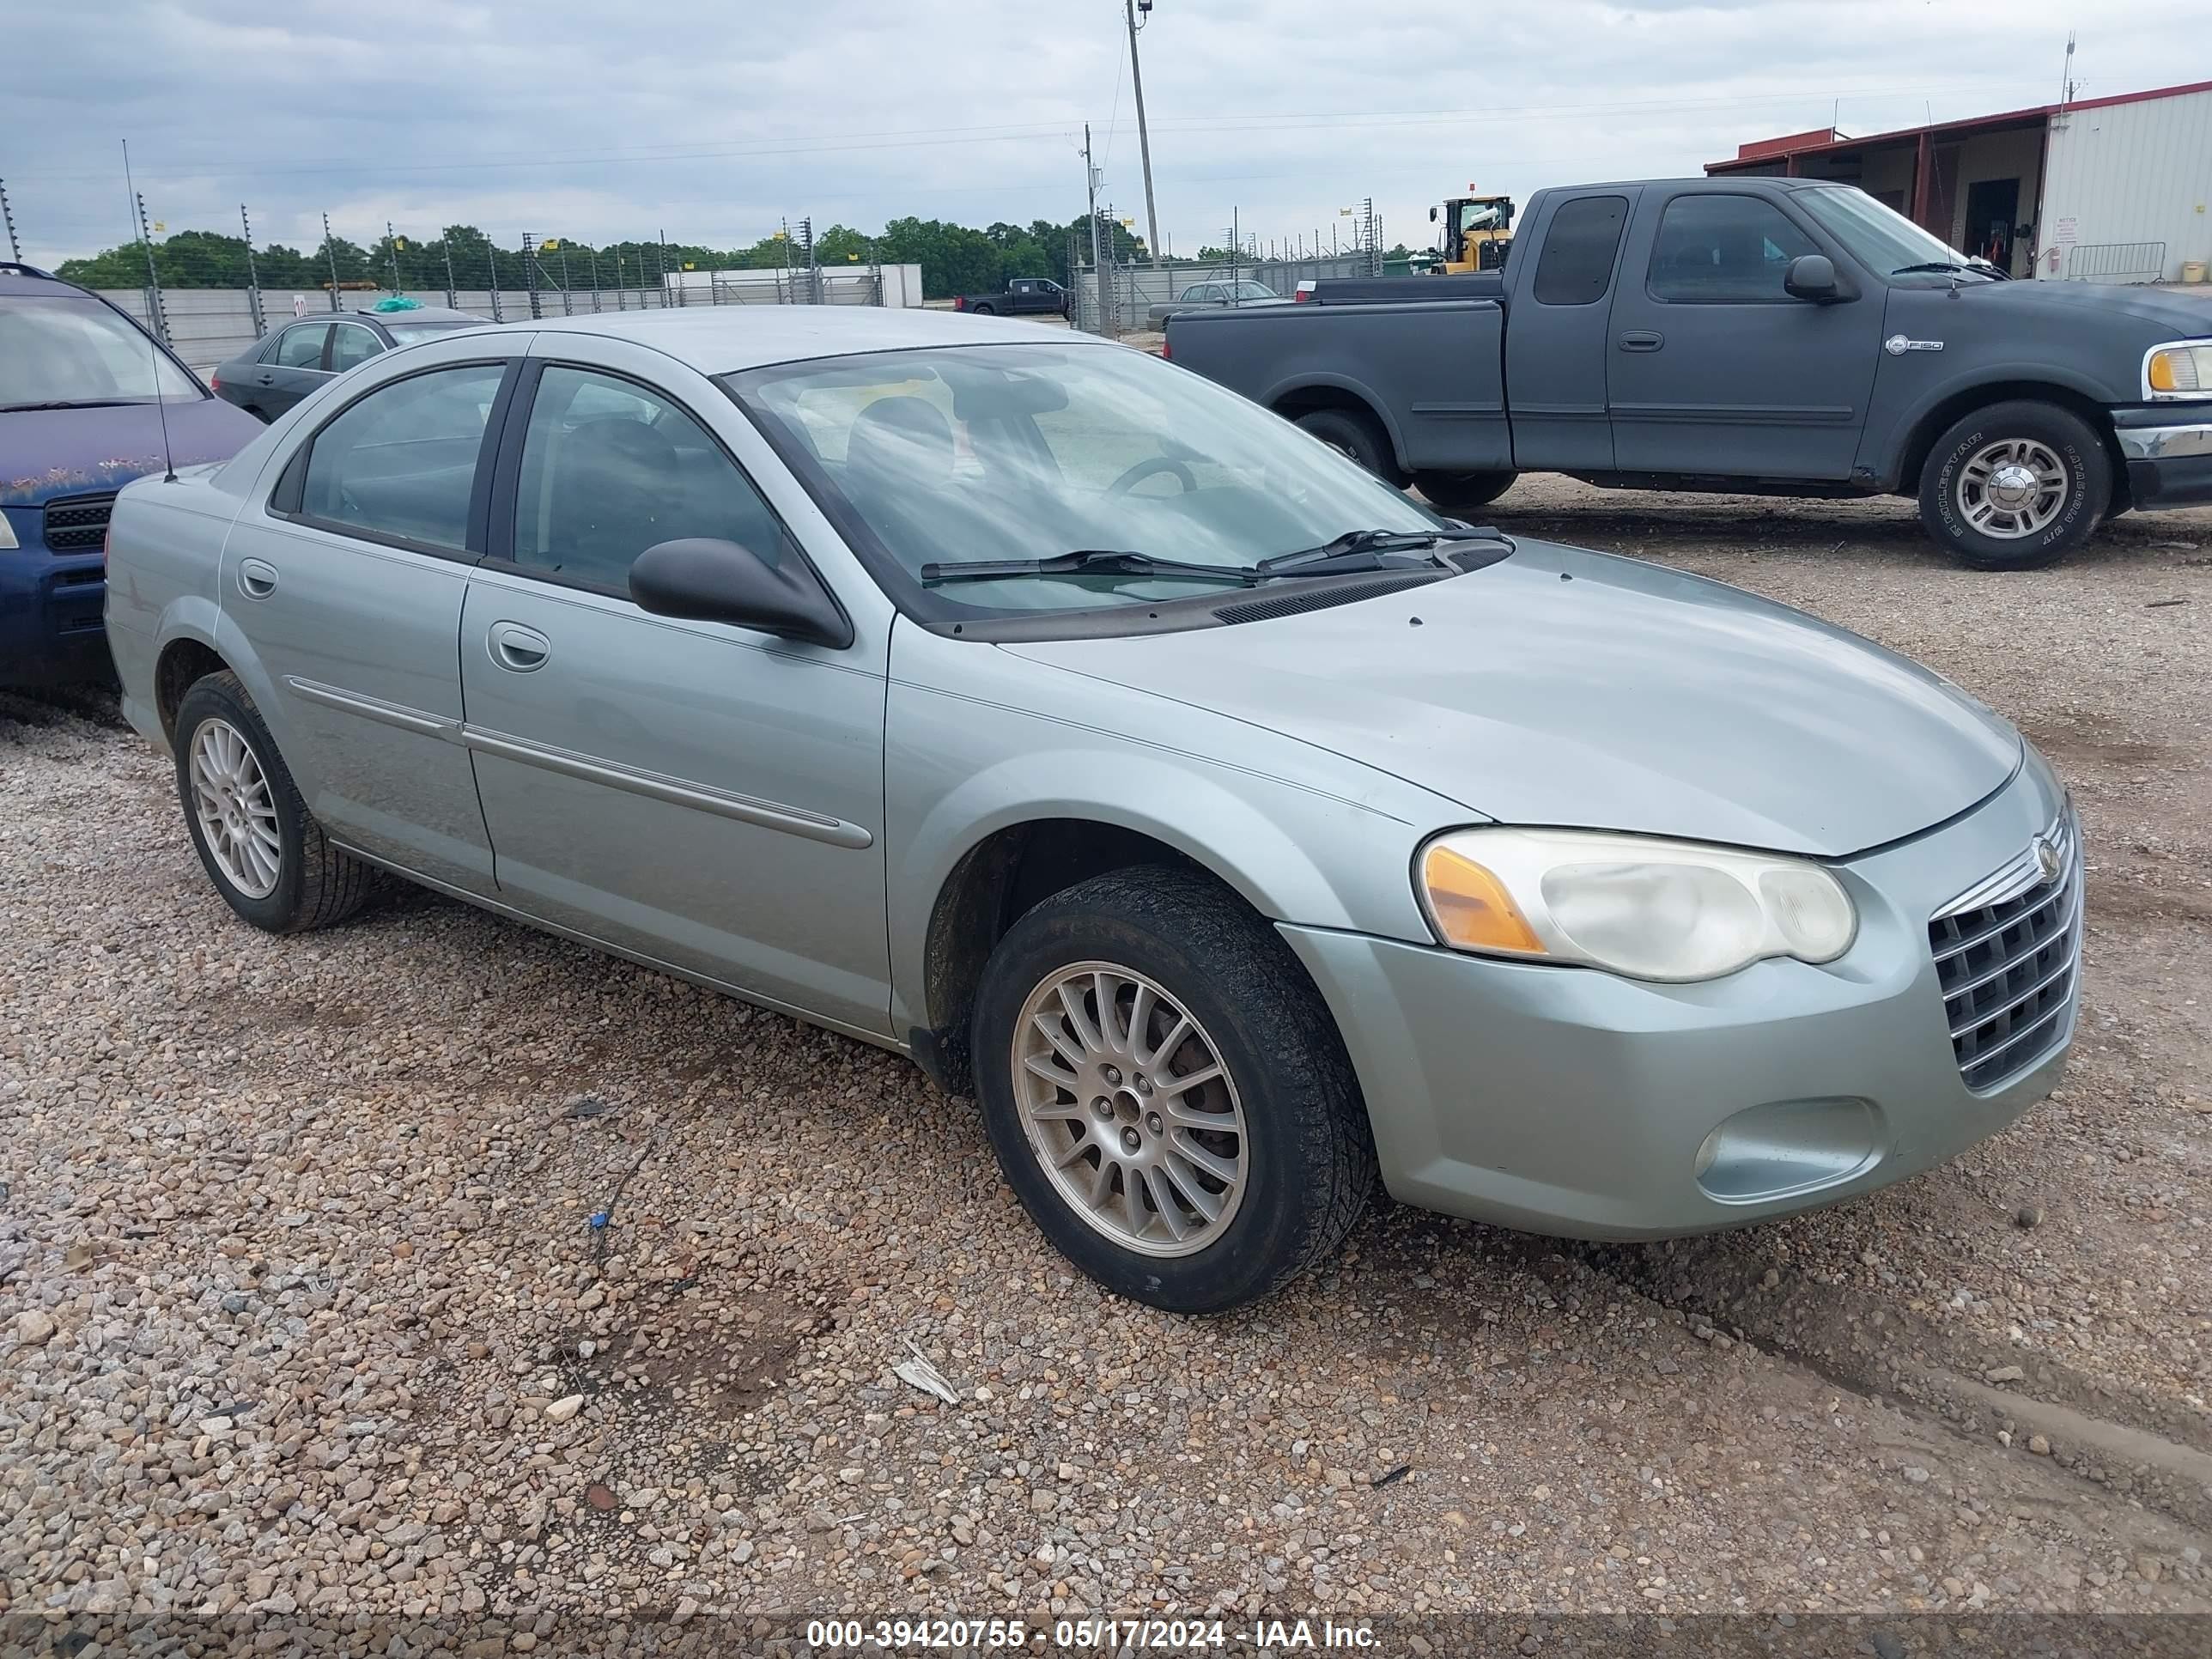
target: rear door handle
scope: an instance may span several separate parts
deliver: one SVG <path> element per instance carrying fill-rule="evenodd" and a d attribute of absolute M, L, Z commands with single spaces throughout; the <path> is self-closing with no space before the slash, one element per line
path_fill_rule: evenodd
<path fill-rule="evenodd" d="M 1628 331 L 1620 335 L 1619 343 L 1622 349 L 1632 351 L 1655 351 L 1663 347 L 1663 336 L 1656 331 Z"/>
<path fill-rule="evenodd" d="M 529 672 L 543 666 L 550 656 L 550 640 L 535 630 L 507 620 L 494 623 L 488 633 L 488 646 L 495 663 L 514 672 Z"/>
<path fill-rule="evenodd" d="M 237 581 L 240 590 L 246 597 L 257 599 L 267 598 L 277 586 L 278 574 L 276 568 L 260 559 L 250 558 L 242 559 L 238 568 Z"/>
<path fill-rule="evenodd" d="M 265 386 L 273 385 L 275 378 L 272 373 L 264 372 L 256 376 L 257 383 Z"/>

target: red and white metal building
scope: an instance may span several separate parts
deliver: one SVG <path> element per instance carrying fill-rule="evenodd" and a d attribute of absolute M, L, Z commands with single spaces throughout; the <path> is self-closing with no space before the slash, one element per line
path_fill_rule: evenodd
<path fill-rule="evenodd" d="M 2175 282 L 2212 260 L 2212 80 L 2106 97 L 2081 100 L 1855 138 L 1822 128 L 1743 144 L 1733 159 L 1707 164 L 1708 175 L 1789 175 L 1854 183 L 1955 246 L 1996 260 L 2016 276 L 2108 282 Z"/>

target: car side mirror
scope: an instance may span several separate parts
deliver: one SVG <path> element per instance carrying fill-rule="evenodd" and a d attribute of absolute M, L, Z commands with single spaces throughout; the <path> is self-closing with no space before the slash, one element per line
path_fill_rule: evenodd
<path fill-rule="evenodd" d="M 1850 297 L 1840 280 L 1832 263 L 1826 255 L 1810 254 L 1795 258 L 1787 267 L 1784 284 L 1785 292 L 1794 298 L 1815 303 L 1830 303 Z"/>
<path fill-rule="evenodd" d="M 793 640 L 842 648 L 854 642 L 852 624 L 808 566 L 794 552 L 774 565 L 744 545 L 726 540 L 691 537 L 658 544 L 641 553 L 629 568 L 629 584 L 631 598 L 645 612 L 670 617 L 729 623 Z"/>

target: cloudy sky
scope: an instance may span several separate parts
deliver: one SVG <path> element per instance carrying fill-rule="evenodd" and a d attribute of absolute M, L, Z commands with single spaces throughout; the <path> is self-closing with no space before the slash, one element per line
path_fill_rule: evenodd
<path fill-rule="evenodd" d="M 51 261 L 125 240 L 130 229 L 118 141 L 126 137 L 149 211 L 169 228 L 235 228 L 241 201 L 254 210 L 256 240 L 314 243 L 325 210 L 339 234 L 368 243 L 391 221 L 420 237 L 460 221 L 497 233 L 750 244 L 790 215 L 873 229 L 902 214 L 976 223 L 1071 218 L 1083 208 L 1082 124 L 1091 122 L 1108 199 L 1143 232 L 1143 190 L 1121 0 L 0 0 L 0 38 L 9 44 L 0 164 L 27 258 Z M 1159 0 L 1140 39 L 1161 232 L 1170 250 L 1194 252 L 1231 219 L 1266 237 L 1328 236 L 1342 207 L 1372 194 L 1390 240 L 1426 245 L 1426 205 L 1472 185 L 1521 197 L 1547 183 L 1689 173 L 1750 139 L 1831 123 L 1854 135 L 2047 101 L 2057 94 L 2069 28 L 2081 32 L 2075 72 L 2084 97 L 2212 77 L 2204 0 L 1709 0 L 1705 3 L 1437 0 Z"/>

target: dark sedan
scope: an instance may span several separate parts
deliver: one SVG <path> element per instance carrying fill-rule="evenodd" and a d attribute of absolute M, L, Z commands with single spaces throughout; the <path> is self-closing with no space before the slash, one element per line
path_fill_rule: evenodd
<path fill-rule="evenodd" d="M 417 307 L 403 311 L 316 315 L 293 321 L 272 331 L 250 350 L 221 365 L 210 378 L 211 388 L 221 397 L 265 421 L 274 420 L 332 377 L 384 351 L 428 339 L 462 327 L 483 326 L 488 319 L 443 307 Z"/>

